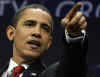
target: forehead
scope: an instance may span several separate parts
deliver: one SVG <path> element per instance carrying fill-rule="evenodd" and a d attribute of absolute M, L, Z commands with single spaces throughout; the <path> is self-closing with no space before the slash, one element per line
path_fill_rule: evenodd
<path fill-rule="evenodd" d="M 29 20 L 27 19 L 31 20 L 35 20 L 41 22 L 51 23 L 52 20 L 50 14 L 45 11 L 41 10 L 43 9 L 36 8 L 38 9 L 32 8 L 27 8 L 29 9 L 25 9 L 22 16 L 21 16 L 20 20 Z"/>

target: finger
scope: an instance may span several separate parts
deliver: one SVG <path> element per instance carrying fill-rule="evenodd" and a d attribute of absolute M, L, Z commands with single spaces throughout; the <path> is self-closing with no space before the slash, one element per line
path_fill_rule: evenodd
<path fill-rule="evenodd" d="M 79 2 L 74 5 L 74 6 L 68 13 L 61 21 L 61 24 L 67 24 L 69 21 L 74 15 L 75 13 L 76 15 L 76 13 L 81 6 L 82 4 L 83 3 Z"/>
<path fill-rule="evenodd" d="M 79 22 L 80 25 L 85 23 L 83 22 L 86 22 L 86 18 L 83 16 L 82 16 Z"/>
<path fill-rule="evenodd" d="M 61 24 L 66 24 L 67 25 L 69 21 L 67 18 L 63 18 L 61 21 Z"/>
<path fill-rule="evenodd" d="M 84 22 L 80 28 L 82 29 L 80 30 L 85 29 L 86 29 L 87 25 L 87 22 Z"/>
<path fill-rule="evenodd" d="M 76 14 L 72 19 L 69 24 L 73 24 L 71 25 L 76 26 L 75 24 L 77 24 L 80 20 L 82 17 L 82 12 L 77 12 Z"/>
<path fill-rule="evenodd" d="M 68 13 L 65 17 L 69 19 L 69 20 L 74 16 L 81 6 L 82 4 L 82 2 L 77 2 L 79 3 L 76 3 L 73 7 Z"/>

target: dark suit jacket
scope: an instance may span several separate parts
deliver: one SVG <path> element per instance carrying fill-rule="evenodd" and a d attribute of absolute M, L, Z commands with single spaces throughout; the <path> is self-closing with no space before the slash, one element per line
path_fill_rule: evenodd
<path fill-rule="evenodd" d="M 60 62 L 55 62 L 54 64 L 50 66 L 46 69 L 45 69 L 40 61 L 38 62 L 40 63 L 33 64 L 35 63 L 31 64 L 30 68 L 29 68 L 24 72 L 23 77 L 34 77 L 34 76 L 31 75 L 33 71 L 34 72 L 38 73 L 38 76 L 35 77 L 39 77 L 73 77 L 74 74 L 74 77 L 78 77 L 78 76 L 81 77 L 86 77 L 87 68 L 86 55 L 87 50 L 88 46 L 88 39 L 86 38 L 84 42 L 80 41 L 79 41 L 72 43 L 68 44 L 64 41 L 66 40 L 63 40 L 64 44 L 63 48 L 64 47 L 62 51 L 64 51 L 63 54 L 64 54 L 59 61 Z M 0 72 L 0 77 L 1 77 L 2 73 L 7 69 L 8 65 L 4 65 L 6 66 L 2 69 L 1 67 Z"/>
<path fill-rule="evenodd" d="M 44 64 L 40 64 L 39 62 L 38 66 L 36 62 L 36 64 L 32 64 L 32 66 L 31 66 L 26 70 L 24 71 L 23 76 L 24 77 L 54 77 L 56 73 L 57 68 L 59 64 L 59 62 L 57 62 L 53 64 L 46 69 L 43 65 Z M 7 63 L 5 66 L 6 67 L 3 67 L 0 71 L 0 77 L 2 77 L 3 71 L 4 73 L 6 69 L 7 71 L 8 65 Z M 37 73 L 37 75 L 35 76 L 31 74 L 33 73 Z"/>

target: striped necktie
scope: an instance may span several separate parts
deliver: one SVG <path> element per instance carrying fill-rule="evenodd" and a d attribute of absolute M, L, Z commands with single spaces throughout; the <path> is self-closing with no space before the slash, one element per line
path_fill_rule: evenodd
<path fill-rule="evenodd" d="M 23 66 L 20 65 L 14 68 L 14 69 L 11 77 L 19 77 L 20 75 L 25 69 Z"/>

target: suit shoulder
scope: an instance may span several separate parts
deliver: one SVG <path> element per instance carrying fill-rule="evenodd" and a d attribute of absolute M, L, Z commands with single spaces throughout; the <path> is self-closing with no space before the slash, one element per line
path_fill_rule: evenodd
<path fill-rule="evenodd" d="M 0 67 L 0 76 L 8 67 L 9 62 L 4 62 L 6 63 L 2 63 L 2 65 Z"/>
<path fill-rule="evenodd" d="M 56 62 L 52 64 L 48 67 L 48 70 L 56 70 L 59 65 L 59 62 Z"/>
<path fill-rule="evenodd" d="M 42 74 L 42 77 L 54 77 L 56 73 L 57 67 L 59 66 L 59 62 L 56 62 L 54 63 L 49 66 L 48 67 Z"/>

